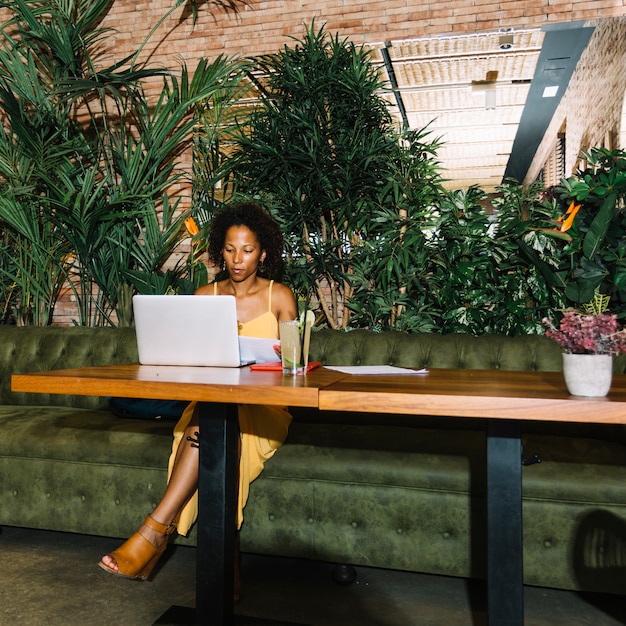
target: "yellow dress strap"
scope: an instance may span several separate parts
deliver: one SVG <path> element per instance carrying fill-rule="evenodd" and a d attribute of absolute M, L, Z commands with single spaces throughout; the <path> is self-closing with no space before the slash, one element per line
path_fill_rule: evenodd
<path fill-rule="evenodd" d="M 270 311 L 272 311 L 272 288 L 274 281 L 275 280 L 270 280 L 269 287 L 268 309 Z"/>

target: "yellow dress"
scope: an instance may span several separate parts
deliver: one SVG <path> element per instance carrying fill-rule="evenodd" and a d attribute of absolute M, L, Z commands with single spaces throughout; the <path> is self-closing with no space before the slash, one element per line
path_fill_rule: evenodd
<path fill-rule="evenodd" d="M 259 476 L 263 469 L 265 461 L 270 458 L 285 440 L 292 417 L 285 407 L 258 405 L 238 405 L 238 413 L 240 432 L 240 448 L 241 452 L 239 467 L 238 500 L 236 523 L 239 529 L 243 521 L 243 509 L 248 499 L 250 483 Z M 278 339 L 278 322 L 271 308 L 271 298 L 273 281 L 270 281 L 268 311 L 247 323 L 239 325 L 239 334 L 245 336 Z M 174 438 L 171 457 L 169 461 L 168 480 L 173 468 L 174 460 L 184 432 L 195 410 L 196 402 L 191 402 L 174 428 Z M 177 523 L 178 534 L 186 535 L 196 519 L 198 507 L 197 490 L 180 513 Z M 217 282 L 213 292 L 217 294 Z"/>

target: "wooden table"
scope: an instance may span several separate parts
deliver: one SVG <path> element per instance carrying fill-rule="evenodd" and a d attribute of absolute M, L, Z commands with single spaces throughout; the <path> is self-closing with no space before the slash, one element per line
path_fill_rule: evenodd
<path fill-rule="evenodd" d="M 626 375 L 616 376 L 609 397 L 586 399 L 568 396 L 560 373 L 477 370 L 433 370 L 424 375 L 366 376 L 349 376 L 321 368 L 305 376 L 283 377 L 281 373 L 252 372 L 248 369 L 161 367 L 126 365 L 89 368 L 12 376 L 13 391 L 194 400 L 200 401 L 200 434 L 199 510 L 196 597 L 196 618 L 199 623 L 224 624 L 233 622 L 233 564 L 238 422 L 236 403 L 265 404 L 318 407 L 322 410 L 356 411 L 487 419 L 488 540 L 487 573 L 489 625 L 523 626 L 523 594 L 521 484 L 522 455 L 519 423 L 524 420 L 626 424 Z"/>
<path fill-rule="evenodd" d="M 200 425 L 199 496 L 199 519 L 197 529 L 196 605 L 195 618 L 197 624 L 229 625 L 234 623 L 233 606 L 234 558 L 239 427 L 236 404 L 255 404 L 317 407 L 319 389 L 340 379 L 343 375 L 329 370 L 319 369 L 305 376 L 284 376 L 279 372 L 254 372 L 247 368 L 160 367 L 132 364 L 63 370 L 32 374 L 13 375 L 12 391 L 183 400 L 195 400 L 199 402 Z M 172 611 L 171 616 L 178 616 L 181 612 Z"/>
<path fill-rule="evenodd" d="M 321 390 L 319 398 L 319 410 L 352 411 L 475 418 L 487 418 L 487 589 L 488 623 L 492 626 L 523 626 L 522 489 L 522 467 L 523 453 L 520 438 L 520 422 L 526 420 L 626 424 L 626 375 L 615 376 L 609 396 L 601 398 L 581 398 L 568 395 L 561 373 L 515 371 L 432 369 L 427 375 L 387 376 L 353 376 L 345 378 Z"/>

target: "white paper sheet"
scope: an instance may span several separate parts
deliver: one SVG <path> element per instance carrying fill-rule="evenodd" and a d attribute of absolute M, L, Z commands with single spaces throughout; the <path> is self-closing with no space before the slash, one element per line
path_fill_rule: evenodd
<path fill-rule="evenodd" d="M 257 363 L 270 362 L 280 360 L 274 349 L 274 345 L 280 345 L 280 341 L 276 339 L 271 339 L 239 336 L 239 343 L 241 360 L 246 362 L 253 361 Z"/>
<path fill-rule="evenodd" d="M 363 366 L 325 366 L 326 368 L 348 374 L 361 375 L 378 375 L 385 374 L 389 375 L 404 374 L 425 374 L 429 371 L 425 369 L 416 370 L 386 365 L 367 365 Z"/>

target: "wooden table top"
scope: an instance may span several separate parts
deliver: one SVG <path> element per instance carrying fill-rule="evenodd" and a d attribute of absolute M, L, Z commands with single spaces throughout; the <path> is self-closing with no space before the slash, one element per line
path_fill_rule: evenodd
<path fill-rule="evenodd" d="M 281 372 L 253 371 L 248 367 L 234 368 L 164 366 L 151 366 L 135 364 L 125 364 L 50 371 L 30 374 L 16 374 L 12 376 L 12 390 L 16 392 L 27 392 L 100 396 L 110 396 L 215 402 L 234 402 L 244 404 L 261 404 L 317 407 L 319 389 L 345 376 L 338 372 L 319 368 L 306 375 L 283 376 Z"/>
<path fill-rule="evenodd" d="M 12 391 L 104 396 L 137 397 L 163 399 L 318 407 L 322 410 L 330 410 L 485 418 L 626 424 L 626 375 L 615 375 L 609 396 L 599 398 L 585 398 L 568 395 L 561 372 L 507 371 L 503 370 L 433 369 L 424 374 L 390 375 L 349 375 L 321 367 L 304 376 L 283 376 L 281 372 L 253 371 L 248 368 L 233 368 L 158 366 L 127 364 L 12 375 Z"/>
<path fill-rule="evenodd" d="M 332 410 L 466 417 L 626 424 L 626 375 L 615 375 L 609 396 L 599 398 L 587 398 L 572 396 L 568 393 L 561 372 L 533 372 L 529 371 L 433 369 L 424 374 L 362 376 L 358 375 L 346 377 L 320 390 L 319 409 Z"/>

